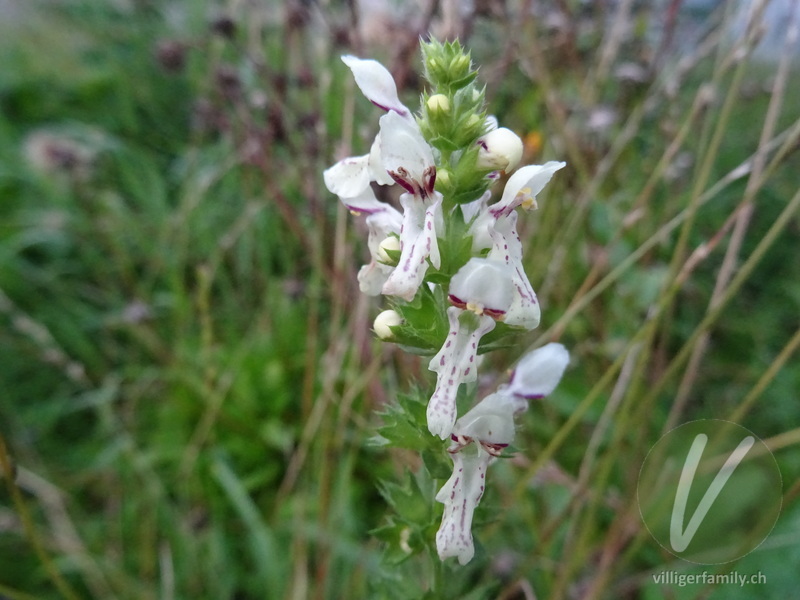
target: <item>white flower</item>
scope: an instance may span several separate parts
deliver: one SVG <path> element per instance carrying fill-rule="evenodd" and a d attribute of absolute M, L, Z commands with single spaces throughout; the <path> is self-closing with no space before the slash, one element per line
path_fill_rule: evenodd
<path fill-rule="evenodd" d="M 401 194 L 400 201 L 403 210 L 402 225 L 400 231 L 401 254 L 397 265 L 391 272 L 381 290 L 383 294 L 401 297 L 407 301 L 412 301 L 423 280 L 428 267 L 428 260 L 438 269 L 441 264 L 436 232 L 443 230 L 442 197 L 438 192 L 432 192 L 431 201 L 426 201 L 410 194 Z"/>
<path fill-rule="evenodd" d="M 486 314 L 498 320 L 502 320 L 511 305 L 513 289 L 511 277 L 512 273 L 505 263 L 487 258 L 473 257 L 451 278 L 449 290 L 449 298 L 452 304 L 460 308 L 474 312 L 479 315 Z"/>
<path fill-rule="evenodd" d="M 479 316 L 462 310 L 456 307 L 450 307 L 447 311 L 450 328 L 448 335 L 441 349 L 430 361 L 428 369 L 438 374 L 436 388 L 428 403 L 427 412 L 427 424 L 431 433 L 445 439 L 451 435 L 456 418 L 456 394 L 461 383 L 475 381 L 477 377 L 477 357 L 478 345 L 482 336 L 495 328 L 495 320 L 485 314 Z"/>
<path fill-rule="evenodd" d="M 441 266 L 436 233 L 444 228 L 442 209 L 442 195 L 434 190 L 436 170 L 432 151 L 425 141 L 416 125 L 391 112 L 381 117 L 381 154 L 383 166 L 392 178 L 407 191 L 399 198 L 403 211 L 403 221 L 400 233 L 401 254 L 397 266 L 391 274 L 383 287 L 382 294 L 398 296 L 410 302 L 414 298 L 428 268 L 428 259 L 436 269 Z"/>
<path fill-rule="evenodd" d="M 368 155 L 346 158 L 335 164 L 324 172 L 325 185 L 331 192 L 342 198 L 357 196 L 366 189 L 372 180 L 384 186 L 393 183 L 394 179 L 387 171 L 398 169 L 398 158 L 418 159 L 412 152 L 421 152 L 425 154 L 422 160 L 428 164 L 433 164 L 431 151 L 420 134 L 415 120 L 409 109 L 399 101 L 396 86 L 389 71 L 375 60 L 364 60 L 351 56 L 343 56 L 342 60 L 351 70 L 358 86 L 367 98 L 374 104 L 387 111 L 387 116 L 393 115 L 385 127 L 382 118 L 381 131 L 376 137 Z M 409 146 L 408 140 L 409 135 L 414 138 Z M 391 137 L 384 143 L 383 136 Z"/>
<path fill-rule="evenodd" d="M 515 210 L 519 205 L 528 208 L 535 207 L 535 197 L 544 187 L 555 171 L 563 167 L 565 163 L 552 161 L 542 165 L 531 165 L 521 168 L 510 177 L 505 187 L 500 202 L 487 206 L 489 196 L 486 194 L 481 198 L 461 208 L 466 219 L 472 219 L 470 230 L 473 240 L 473 251 L 479 252 L 489 247 L 487 258 L 502 262 L 510 269 L 513 288 L 513 301 L 504 319 L 505 324 L 521 327 L 529 330 L 538 326 L 541 313 L 537 298 L 525 273 L 522 261 L 523 247 L 516 228 L 517 216 Z"/>
<path fill-rule="evenodd" d="M 514 132 L 506 128 L 497 128 L 490 131 L 478 139 L 479 152 L 476 164 L 477 169 L 488 169 L 502 171 L 510 171 L 518 165 L 522 157 L 523 151 L 523 142 Z"/>
<path fill-rule="evenodd" d="M 513 373 L 509 384 L 499 386 L 496 392 L 486 397 L 458 420 L 453 427 L 452 438 L 462 445 L 475 441 L 481 444 L 491 455 L 512 443 L 515 432 L 513 416 L 527 410 L 527 400 L 544 398 L 552 392 L 558 384 L 569 361 L 569 351 L 560 343 L 550 343 L 527 354 L 521 359 Z"/>
<path fill-rule="evenodd" d="M 518 206 L 528 209 L 536 209 L 536 197 L 550 180 L 556 171 L 566 166 L 566 162 L 550 161 L 542 165 L 528 165 L 519 169 L 508 179 L 500 201 L 489 209 L 497 215 L 508 214 Z"/>
<path fill-rule="evenodd" d="M 468 563 L 474 555 L 474 548 L 471 527 L 474 511 L 480 501 L 485 488 L 485 476 L 486 470 L 493 457 L 478 446 L 476 452 L 458 452 L 451 455 L 454 465 L 453 474 L 436 495 L 436 500 L 445 505 L 441 524 L 436 536 L 437 551 L 441 560 L 451 557 L 457 557 L 461 565 Z"/>
<path fill-rule="evenodd" d="M 429 369 L 438 373 L 436 388 L 428 404 L 427 413 L 428 427 L 431 433 L 445 439 L 451 434 L 456 418 L 456 397 L 460 384 L 475 381 L 477 376 L 476 356 L 481 338 L 495 327 L 495 321 L 504 319 L 513 303 L 514 296 L 512 272 L 504 263 L 486 258 L 472 257 L 451 279 L 448 298 L 455 305 L 447 310 L 450 329 L 442 349 L 430 360 Z"/>
<path fill-rule="evenodd" d="M 494 458 L 513 441 L 515 433 L 514 416 L 527 408 L 527 399 L 540 398 L 552 392 L 560 379 L 569 361 L 568 351 L 561 344 L 551 343 L 528 354 L 520 362 L 509 385 L 503 385 L 456 421 L 451 438 L 456 442 L 449 450 L 454 466 L 453 473 L 436 496 L 436 500 L 444 504 L 442 521 L 436 536 L 437 551 L 441 559 L 456 557 L 462 565 L 470 561 L 475 553 L 471 530 L 473 514 L 483 495 L 487 468 Z"/>
<path fill-rule="evenodd" d="M 509 445 L 513 441 L 515 433 L 514 416 L 527 408 L 527 402 L 523 399 L 510 392 L 507 388 L 501 387 L 499 391 L 486 397 L 469 411 L 457 420 L 453 429 L 452 438 L 460 444 L 465 445 L 475 440 L 491 454 L 495 454 L 501 449 Z"/>

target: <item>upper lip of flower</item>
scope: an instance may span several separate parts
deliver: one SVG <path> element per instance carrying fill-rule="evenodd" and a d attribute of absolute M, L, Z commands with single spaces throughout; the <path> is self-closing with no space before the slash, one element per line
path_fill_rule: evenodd
<path fill-rule="evenodd" d="M 404 117 L 411 117 L 411 112 L 399 99 L 395 82 L 390 72 L 377 61 L 370 59 L 363 59 L 350 55 L 341 56 L 342 61 L 349 67 L 359 88 L 369 101 L 385 111 L 393 111 Z"/>
<path fill-rule="evenodd" d="M 473 257 L 453 276 L 450 282 L 449 297 L 451 303 L 459 308 L 472 311 L 479 315 L 484 313 L 498 320 L 502 319 L 510 308 L 513 296 L 512 281 L 512 274 L 507 265 L 499 261 L 486 258 Z"/>

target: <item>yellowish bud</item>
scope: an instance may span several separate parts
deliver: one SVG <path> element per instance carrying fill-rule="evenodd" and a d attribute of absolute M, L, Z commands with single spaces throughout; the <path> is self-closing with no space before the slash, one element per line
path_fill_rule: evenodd
<path fill-rule="evenodd" d="M 479 153 L 476 165 L 479 169 L 510 171 L 518 165 L 522 157 L 523 151 L 523 144 L 521 138 L 507 128 L 499 128 L 489 132 L 478 140 L 479 147 Z"/>
<path fill-rule="evenodd" d="M 401 249 L 400 242 L 398 238 L 394 236 L 389 236 L 382 241 L 379 245 L 377 253 L 377 257 L 380 262 L 390 264 L 394 264 L 395 262 L 389 254 L 388 251 L 400 251 Z"/>
<path fill-rule="evenodd" d="M 447 96 L 443 94 L 436 94 L 427 99 L 426 105 L 429 111 L 433 114 L 448 113 L 450 110 L 450 102 Z"/>
<path fill-rule="evenodd" d="M 385 340 L 393 338 L 391 327 L 402 324 L 402 320 L 399 314 L 393 310 L 385 310 L 377 315 L 373 324 L 373 329 L 375 333 L 380 339 Z"/>

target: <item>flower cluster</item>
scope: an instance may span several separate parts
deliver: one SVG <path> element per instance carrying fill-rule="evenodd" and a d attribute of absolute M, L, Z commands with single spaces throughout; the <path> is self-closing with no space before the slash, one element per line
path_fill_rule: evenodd
<path fill-rule="evenodd" d="M 425 74 L 433 89 L 423 96 L 418 116 L 400 101 L 392 75 L 376 61 L 343 56 L 364 96 L 385 112 L 368 154 L 345 158 L 323 172 L 326 185 L 354 215 L 365 216 L 371 260 L 357 273 L 362 293 L 388 296 L 393 308 L 382 312 L 373 324 L 377 335 L 418 352 L 433 354 L 428 368 L 436 374 L 436 386 L 427 404 L 427 428 L 434 435 L 453 442 L 448 451 L 454 466 L 453 474 L 435 498 L 446 506 L 436 542 L 440 558 L 455 556 L 464 565 L 474 553 L 471 532 L 472 514 L 483 493 L 486 467 L 514 438 L 514 416 L 525 410 L 530 399 L 543 397 L 555 388 L 568 362 L 569 354 L 561 344 L 549 344 L 523 357 L 510 380 L 459 418 L 456 401 L 461 385 L 476 382 L 481 345 L 491 332 L 496 338 L 537 327 L 541 316 L 538 300 L 523 267 L 523 246 L 517 231 L 518 209 L 537 209 L 536 197 L 564 162 L 518 167 L 524 149 L 520 138 L 483 111 L 484 93 L 475 83 L 476 71 L 458 43 L 441 44 L 435 41 L 422 44 Z M 377 199 L 374 186 L 396 185 L 400 186 L 399 211 L 391 204 Z M 492 202 L 491 186 L 505 174 L 510 174 L 499 200 Z"/>

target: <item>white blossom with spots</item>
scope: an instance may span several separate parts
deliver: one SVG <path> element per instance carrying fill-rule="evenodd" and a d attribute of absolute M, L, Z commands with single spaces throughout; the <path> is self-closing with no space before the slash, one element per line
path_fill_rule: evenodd
<path fill-rule="evenodd" d="M 562 344 L 551 343 L 528 354 L 519 362 L 509 384 L 501 386 L 455 422 L 451 437 L 454 443 L 448 450 L 453 461 L 453 473 L 435 497 L 444 507 L 442 521 L 436 536 L 437 551 L 441 560 L 455 556 L 462 565 L 470 561 L 475 554 L 471 529 L 474 512 L 484 494 L 487 467 L 515 438 L 514 417 L 527 409 L 528 399 L 541 398 L 551 393 L 560 380 L 569 361 L 569 353 Z"/>
<path fill-rule="evenodd" d="M 482 336 L 495 328 L 495 320 L 487 314 L 477 315 L 451 306 L 447 311 L 450 329 L 441 350 L 430 360 L 429 369 L 438 374 L 436 388 L 427 406 L 427 421 L 429 432 L 446 440 L 451 434 L 456 418 L 456 394 L 461 383 L 476 381 L 477 375 L 477 357 L 478 345 Z"/>

